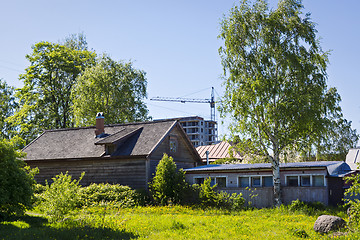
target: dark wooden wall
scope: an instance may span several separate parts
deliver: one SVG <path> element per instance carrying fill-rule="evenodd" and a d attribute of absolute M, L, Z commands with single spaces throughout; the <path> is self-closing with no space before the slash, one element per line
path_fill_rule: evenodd
<path fill-rule="evenodd" d="M 79 178 L 82 172 L 85 172 L 85 176 L 80 183 L 83 185 L 88 185 L 92 183 L 108 183 L 126 185 L 136 189 L 146 189 L 146 168 L 145 159 L 112 159 L 79 160 L 50 160 L 26 161 L 30 167 L 39 167 L 39 174 L 35 175 L 35 180 L 39 183 L 44 184 L 46 179 L 51 184 L 51 179 L 62 172 L 66 172 L 74 178 Z"/>

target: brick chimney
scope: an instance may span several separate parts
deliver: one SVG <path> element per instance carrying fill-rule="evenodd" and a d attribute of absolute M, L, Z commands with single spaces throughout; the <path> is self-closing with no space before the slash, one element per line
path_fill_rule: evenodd
<path fill-rule="evenodd" d="M 96 127 L 95 134 L 97 138 L 100 135 L 105 133 L 104 126 L 104 116 L 103 112 L 99 112 L 98 114 L 97 112 L 96 119 Z"/>

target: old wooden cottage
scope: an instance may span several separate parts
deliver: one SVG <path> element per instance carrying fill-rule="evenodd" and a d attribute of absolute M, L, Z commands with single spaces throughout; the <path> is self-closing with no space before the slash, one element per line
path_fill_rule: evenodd
<path fill-rule="evenodd" d="M 93 183 L 113 183 L 125 185 L 135 188 L 145 188 L 155 172 L 157 164 L 165 152 L 172 157 L 179 168 L 191 168 L 201 163 L 201 159 L 178 122 L 173 120 L 168 120 L 112 125 L 104 125 L 104 118 L 102 114 L 98 114 L 96 121 L 96 126 L 53 130 L 46 131 L 22 150 L 28 154 L 25 161 L 30 167 L 38 167 L 39 171 L 35 178 L 38 183 L 44 183 L 46 179 L 51 182 L 51 178 L 62 172 L 67 172 L 75 178 L 79 177 L 82 172 L 86 172 L 81 184 L 86 185 Z"/>
<path fill-rule="evenodd" d="M 283 203 L 288 204 L 297 199 L 307 202 L 320 202 L 326 205 L 335 205 L 340 204 L 344 196 L 344 190 L 345 186 L 343 177 L 356 171 L 346 162 L 336 161 L 324 161 L 322 162 L 306 162 L 284 163 L 280 165 L 280 173 L 282 192 L 282 199 Z M 259 164 L 225 164 L 219 165 L 213 164 L 195 167 L 195 168 L 186 169 L 186 180 L 192 184 L 201 184 L 205 179 L 210 177 L 213 184 L 217 184 L 217 190 L 232 193 L 242 193 L 246 200 L 252 202 L 255 207 L 268 207 L 273 206 L 273 181 L 271 164 L 267 163 L 261 163 Z"/>

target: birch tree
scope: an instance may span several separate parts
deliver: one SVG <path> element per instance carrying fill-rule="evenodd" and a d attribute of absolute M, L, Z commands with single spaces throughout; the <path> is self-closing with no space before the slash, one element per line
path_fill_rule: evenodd
<path fill-rule="evenodd" d="M 221 32 L 219 36 L 225 43 L 219 50 L 224 70 L 224 84 L 226 88 L 220 108 L 222 117 L 231 116 L 231 131 L 234 135 L 238 135 L 239 148 L 250 153 L 262 153 L 272 165 L 274 186 L 274 201 L 275 207 L 281 205 L 280 167 L 280 156 L 287 149 L 293 146 L 300 146 L 311 139 L 324 133 L 334 118 L 341 118 L 340 97 L 335 88 L 328 88 L 326 70 L 328 62 L 328 52 L 323 51 L 316 36 L 317 32 L 315 25 L 310 18 L 310 14 L 302 14 L 303 6 L 301 0 L 280 0 L 276 9 L 270 9 L 267 3 L 262 0 L 257 0 L 253 4 L 249 1 L 245 0 L 239 5 L 234 6 L 221 22 Z"/>

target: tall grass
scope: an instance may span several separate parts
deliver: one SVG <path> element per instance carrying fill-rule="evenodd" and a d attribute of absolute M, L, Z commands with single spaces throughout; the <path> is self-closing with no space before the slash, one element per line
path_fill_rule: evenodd
<path fill-rule="evenodd" d="M 74 212 L 65 219 L 61 221 L 50 223 L 44 218 L 34 213 L 26 218 L 20 218 L 0 223 L 0 239 L 157 239 L 244 239 L 301 239 L 305 237 L 309 239 L 327 239 L 334 237 L 333 233 L 329 235 L 321 235 L 313 231 L 313 226 L 317 216 L 302 211 L 302 209 L 292 210 L 288 207 L 283 207 L 276 209 L 257 209 L 232 212 L 215 209 L 201 209 L 177 206 L 120 208 L 104 204 L 103 206 L 89 207 Z M 336 239 L 360 239 L 360 233 L 348 233 Z M 338 210 L 337 215 L 344 216 L 344 212 Z M 328 213 L 325 208 L 322 213 Z M 334 209 L 331 213 L 337 213 Z"/>

